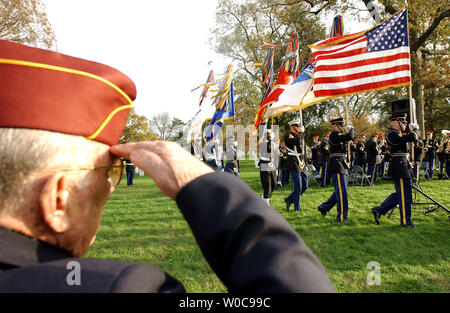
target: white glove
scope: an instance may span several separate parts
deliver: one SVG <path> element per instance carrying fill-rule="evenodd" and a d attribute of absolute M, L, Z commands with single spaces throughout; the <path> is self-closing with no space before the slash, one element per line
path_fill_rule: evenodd
<path fill-rule="evenodd" d="M 411 123 L 407 126 L 409 126 L 410 131 L 417 130 L 419 129 L 419 125 L 415 123 Z"/>
<path fill-rule="evenodd" d="M 299 127 L 299 132 L 304 133 L 305 131 L 305 129 L 303 125 Z"/>
<path fill-rule="evenodd" d="M 353 128 L 351 125 L 346 125 L 348 126 L 344 126 L 346 127 L 344 128 L 347 133 Z"/>

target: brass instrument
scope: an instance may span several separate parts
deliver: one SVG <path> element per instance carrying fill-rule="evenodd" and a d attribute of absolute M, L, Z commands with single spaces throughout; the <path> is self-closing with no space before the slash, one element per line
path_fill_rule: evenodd
<path fill-rule="evenodd" d="M 441 133 L 444 136 L 442 140 L 441 138 L 441 142 L 440 144 L 437 152 L 439 153 L 443 152 L 448 153 L 450 148 L 450 144 L 448 144 L 444 152 L 443 146 L 444 148 L 445 143 L 449 142 L 448 132 L 449 134 L 450 132 L 450 131 L 446 130 L 442 130 Z"/>
<path fill-rule="evenodd" d="M 428 150 L 429 138 L 427 138 L 424 144 L 422 141 L 418 141 L 421 142 L 422 142 L 422 147 L 419 146 L 419 148 L 423 148 L 422 152 L 419 158 L 419 161 L 422 162 Z"/>
<path fill-rule="evenodd" d="M 421 140 L 420 139 L 417 143 L 417 147 L 423 149 L 421 155 L 419 157 L 419 162 L 416 163 L 421 163 L 423 160 L 426 154 L 425 147 L 425 145 L 423 141 Z"/>

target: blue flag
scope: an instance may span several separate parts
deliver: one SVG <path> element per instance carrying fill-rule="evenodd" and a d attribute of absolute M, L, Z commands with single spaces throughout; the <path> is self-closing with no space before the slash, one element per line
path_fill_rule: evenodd
<path fill-rule="evenodd" d="M 232 118 L 235 116 L 234 94 L 233 81 L 231 84 L 229 94 L 225 104 L 221 110 L 216 110 L 212 118 L 209 126 L 205 130 L 204 138 L 207 143 L 215 139 L 221 128 L 224 120 Z"/>

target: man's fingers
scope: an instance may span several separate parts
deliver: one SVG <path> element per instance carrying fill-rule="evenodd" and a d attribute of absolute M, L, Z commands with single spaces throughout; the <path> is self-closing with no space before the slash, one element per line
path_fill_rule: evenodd
<path fill-rule="evenodd" d="M 167 167 L 163 160 L 156 154 L 147 150 L 142 149 L 138 149 L 133 151 L 130 155 L 130 159 L 134 164 L 140 168 L 152 179 L 156 182 L 158 181 L 158 175 L 167 175 L 166 170 L 167 172 Z"/>
<path fill-rule="evenodd" d="M 129 143 L 112 146 L 109 151 L 114 155 L 122 157 L 126 159 L 130 159 L 131 157 L 132 152 L 138 149 L 151 149 L 154 144 L 153 142 L 139 142 L 135 143 Z"/>

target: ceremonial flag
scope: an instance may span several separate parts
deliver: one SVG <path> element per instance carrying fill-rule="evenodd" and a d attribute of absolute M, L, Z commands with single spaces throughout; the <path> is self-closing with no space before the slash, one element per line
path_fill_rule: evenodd
<path fill-rule="evenodd" d="M 210 87 L 209 86 L 205 86 L 200 96 L 200 100 L 199 105 L 201 107 L 203 101 L 206 96 L 207 93 Z M 214 75 L 213 70 L 211 70 L 208 76 L 206 83 L 209 83 L 214 81 Z"/>
<path fill-rule="evenodd" d="M 221 127 L 222 127 L 223 121 L 235 117 L 234 92 L 233 84 L 232 80 L 229 88 L 228 97 L 224 105 L 220 109 L 216 110 L 211 120 L 210 124 L 205 130 L 205 134 L 204 138 L 207 144 L 215 138 L 219 132 Z"/>
<path fill-rule="evenodd" d="M 200 107 L 196 114 L 187 134 L 187 143 L 191 142 L 191 141 L 201 137 L 202 131 L 202 126 L 205 121 L 211 118 L 214 113 L 216 109 L 212 102 L 210 97 L 206 96 L 203 106 Z"/>
<path fill-rule="evenodd" d="M 298 110 L 300 104 L 307 93 L 311 88 L 313 81 L 314 70 L 315 66 L 309 62 L 304 69 L 291 84 L 285 87 L 284 92 L 281 93 L 278 98 L 278 101 L 274 102 L 264 113 L 263 118 L 266 119 L 279 115 L 279 114 L 293 111 Z"/>
<path fill-rule="evenodd" d="M 315 69 L 313 90 L 315 97 L 333 97 L 373 90 L 382 89 L 393 86 L 408 86 L 411 82 L 407 14 L 407 6 L 384 23 L 369 30 L 354 34 L 336 37 L 318 42 L 310 46 L 317 63 Z"/>
<path fill-rule="evenodd" d="M 213 70 L 211 70 L 206 81 L 206 83 L 200 96 L 199 109 L 194 117 L 194 119 L 188 131 L 187 138 L 186 137 L 187 143 L 200 137 L 202 130 L 202 124 L 213 115 L 216 108 L 212 104 L 211 98 L 207 96 L 208 91 L 210 87 L 208 84 L 214 81 L 214 75 Z M 207 100 L 203 106 L 201 105 L 206 98 Z M 193 91 L 201 87 L 200 86 L 192 90 Z"/>
<path fill-rule="evenodd" d="M 289 85 L 292 81 L 292 77 L 289 73 L 285 71 L 283 66 L 278 73 L 278 77 L 277 82 L 270 92 L 261 103 L 257 114 L 255 119 L 254 130 L 257 130 L 259 126 L 265 119 L 263 116 L 267 108 L 273 103 L 278 100 L 279 96 L 283 93 L 287 85 Z"/>

